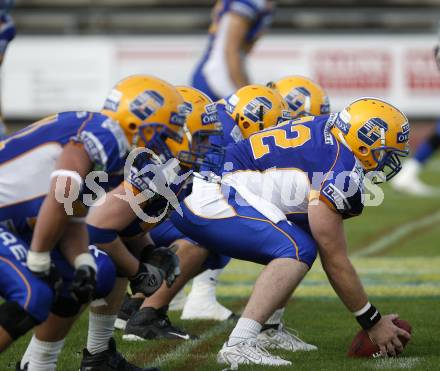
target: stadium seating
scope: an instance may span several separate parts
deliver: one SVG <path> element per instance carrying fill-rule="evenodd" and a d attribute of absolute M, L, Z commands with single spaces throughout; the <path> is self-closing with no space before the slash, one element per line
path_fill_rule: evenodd
<path fill-rule="evenodd" d="M 18 0 L 14 13 L 20 33 L 39 34 L 82 33 L 80 34 L 136 33 L 141 34 L 174 32 L 177 26 L 186 33 L 206 31 L 209 20 L 209 15 L 213 0 L 191 0 L 187 1 L 171 0 Z M 324 0 L 279 0 L 277 6 L 283 10 L 276 12 L 273 29 L 282 31 L 291 30 L 308 32 L 322 29 L 331 30 L 354 30 L 358 31 L 375 29 L 396 32 L 408 31 L 413 32 L 431 32 L 437 27 L 438 13 L 432 10 L 439 4 L 437 0 L 343 0 L 333 1 L 331 6 Z"/>

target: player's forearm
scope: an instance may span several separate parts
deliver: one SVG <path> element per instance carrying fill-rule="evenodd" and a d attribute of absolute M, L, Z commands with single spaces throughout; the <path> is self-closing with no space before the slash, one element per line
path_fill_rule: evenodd
<path fill-rule="evenodd" d="M 69 217 L 64 209 L 64 205 L 55 200 L 53 196 L 48 195 L 43 203 L 38 216 L 33 235 L 31 246 L 31 250 L 37 252 L 46 252 L 51 251 L 56 244 L 63 233 Z"/>
<path fill-rule="evenodd" d="M 109 243 L 103 244 L 99 244 L 98 247 L 107 253 L 115 264 L 119 273 L 124 276 L 130 278 L 136 275 L 138 271 L 139 267 L 139 261 L 127 248 L 124 244 L 119 237 L 117 239 Z"/>
<path fill-rule="evenodd" d="M 88 245 L 89 243 L 89 239 L 87 229 L 85 222 L 71 222 L 67 224 L 65 230 L 61 239 L 59 243 L 60 249 L 62 253 L 68 262 L 73 266 L 75 266 L 75 262 L 78 256 L 82 254 L 89 253 Z"/>
<path fill-rule="evenodd" d="M 227 40 L 225 44 L 225 57 L 230 79 L 237 89 L 249 84 L 248 78 L 242 58 L 242 53 L 244 53 L 244 47 L 246 43 L 245 39 L 251 23 L 249 19 L 233 13 L 229 17 L 229 27 L 227 36 Z"/>
<path fill-rule="evenodd" d="M 344 229 L 343 220 L 339 214 L 332 210 L 323 202 L 321 200 L 316 204 L 310 204 L 308 213 L 309 221 L 312 233 L 319 247 L 319 251 L 322 264 L 331 284 L 342 301 L 351 312 L 355 312 L 364 307 L 367 302 L 367 297 L 359 278 L 355 270 L 348 257 L 347 246 Z"/>
<path fill-rule="evenodd" d="M 353 266 L 347 256 L 327 256 L 321 253 L 321 258 L 322 264 L 332 286 L 344 304 L 351 312 L 355 312 L 363 308 L 368 301 L 368 299 L 360 280 Z"/>

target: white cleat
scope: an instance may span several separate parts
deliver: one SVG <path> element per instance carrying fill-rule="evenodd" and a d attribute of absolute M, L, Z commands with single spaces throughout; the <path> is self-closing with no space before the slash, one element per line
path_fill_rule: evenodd
<path fill-rule="evenodd" d="M 211 320 L 222 321 L 234 318 L 235 314 L 230 310 L 222 305 L 216 300 L 211 298 L 199 297 L 195 298 L 190 295 L 187 299 L 181 317 L 182 320 L 192 320 L 196 319 Z"/>
<path fill-rule="evenodd" d="M 236 370 L 239 365 L 254 365 L 277 366 L 290 366 L 292 363 L 277 356 L 272 355 L 254 339 L 247 339 L 230 347 L 226 341 L 217 356 L 217 362 L 220 364 L 228 364 L 232 370 Z"/>
<path fill-rule="evenodd" d="M 440 193 L 436 188 L 427 185 L 420 180 L 418 176 L 421 166 L 416 160 L 412 159 L 406 161 L 402 168 L 402 170 L 391 180 L 390 184 L 393 189 L 399 192 L 415 196 L 419 196 L 426 197 L 433 196 Z"/>
<path fill-rule="evenodd" d="M 294 330 L 285 328 L 281 323 L 278 328 L 279 329 L 271 328 L 261 331 L 257 338 L 258 341 L 261 346 L 268 349 L 281 349 L 290 351 L 294 352 L 299 351 L 313 351 L 318 349 L 315 345 L 309 344 L 300 339 L 294 331 Z"/>
<path fill-rule="evenodd" d="M 178 311 L 183 310 L 184 307 L 187 299 L 187 297 L 183 289 L 181 290 L 180 290 L 170 303 L 169 306 L 169 311 Z"/>

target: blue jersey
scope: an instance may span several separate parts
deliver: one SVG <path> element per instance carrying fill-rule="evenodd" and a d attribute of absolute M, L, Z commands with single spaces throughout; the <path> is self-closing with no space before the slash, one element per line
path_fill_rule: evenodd
<path fill-rule="evenodd" d="M 243 140 L 243 136 L 239 127 L 227 111 L 226 112 L 225 104 L 220 101 L 217 105 L 218 118 L 222 126 L 222 136 L 212 136 L 210 139 L 211 143 L 223 147 L 221 148 L 226 148 L 228 145 L 236 143 L 241 140 Z"/>
<path fill-rule="evenodd" d="M 131 168 L 129 177 L 125 180 L 127 185 L 132 188 L 134 194 L 142 193 L 147 198 L 142 207 L 142 214 L 137 216 L 138 217 L 123 230 L 119 234 L 124 237 L 128 237 L 133 236 L 148 230 L 156 224 L 167 218 L 169 212 L 175 207 L 179 207 L 179 203 L 187 194 L 188 181 L 191 173 L 181 168 L 177 159 L 172 159 L 164 163 L 143 153 L 137 156 Z"/>
<path fill-rule="evenodd" d="M 327 115 L 288 121 L 278 126 L 253 134 L 249 138 L 229 147 L 225 154 L 224 170 L 218 173 L 221 178 L 221 191 L 217 184 L 200 180 L 194 180 L 192 195 L 184 201 L 195 213 L 206 218 L 222 218 L 236 215 L 230 202 L 224 202 L 232 197 L 236 203 L 239 198 L 254 208 L 274 223 L 287 219 L 302 224 L 307 221 L 308 204 L 311 200 L 321 199 L 344 217 L 359 215 L 363 208 L 363 180 L 364 172 L 360 163 L 349 148 L 336 139 L 332 132 L 334 115 Z"/>
<path fill-rule="evenodd" d="M 6 51 L 7 47 L 11 40 L 15 37 L 16 33 L 15 23 L 14 22 L 11 16 L 7 14 L 4 14 L 0 16 L 0 56 L 3 56 Z"/>
<path fill-rule="evenodd" d="M 229 23 L 231 14 L 236 14 L 249 20 L 250 26 L 245 36 L 245 43 L 242 47 L 242 54 L 246 55 L 255 42 L 270 24 L 273 12 L 273 2 L 266 0 L 218 0 L 215 6 L 212 15 L 212 21 L 209 31 L 209 39 L 207 48 L 193 76 L 193 86 L 207 94 L 211 99 L 216 100 L 233 93 L 236 89 L 231 80 L 224 54 L 224 49 L 228 32 Z"/>
<path fill-rule="evenodd" d="M 223 178 L 229 185 L 240 188 L 244 194 L 250 192 L 260 196 L 264 195 L 267 186 L 272 187 L 272 200 L 287 214 L 305 213 L 309 199 L 317 196 L 331 207 L 346 217 L 361 214 L 363 207 L 363 168 L 350 149 L 345 145 L 340 143 L 331 132 L 333 125 L 333 116 L 321 116 L 289 121 L 279 126 L 252 135 L 248 140 L 242 141 L 228 150 L 225 157 L 225 168 L 232 170 L 222 173 Z M 270 180 L 265 179 L 264 174 L 270 174 Z M 252 174 L 259 174 L 254 179 Z"/>
<path fill-rule="evenodd" d="M 56 163 L 66 144 L 70 142 L 83 146 L 93 165 L 95 170 L 105 171 L 109 176 L 109 182 L 104 184 L 112 184 L 115 178 L 121 181 L 125 161 L 128 151 L 128 143 L 119 125 L 111 119 L 99 113 L 85 112 L 64 112 L 44 119 L 31 125 L 12 135 L 0 142 L 0 223 L 23 236 L 30 239 L 34 222 L 44 198 L 49 190 L 51 174 L 55 169 Z"/>

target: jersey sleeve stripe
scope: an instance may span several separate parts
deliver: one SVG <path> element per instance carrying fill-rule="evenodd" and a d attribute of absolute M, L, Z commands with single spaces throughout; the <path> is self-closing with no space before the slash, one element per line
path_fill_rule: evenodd
<path fill-rule="evenodd" d="M 336 164 L 338 159 L 339 159 L 340 151 L 340 145 L 339 141 L 336 140 L 337 147 L 337 151 L 334 162 L 333 163 L 331 167 L 328 171 L 326 175 L 321 183 L 320 187 L 320 191 L 321 191 L 324 184 L 327 180 L 329 176 Z"/>
<path fill-rule="evenodd" d="M 90 122 L 93 117 L 93 113 L 89 113 L 89 116 L 83 121 L 78 130 L 77 134 L 80 134 L 81 132 L 84 128 L 87 123 Z"/>

